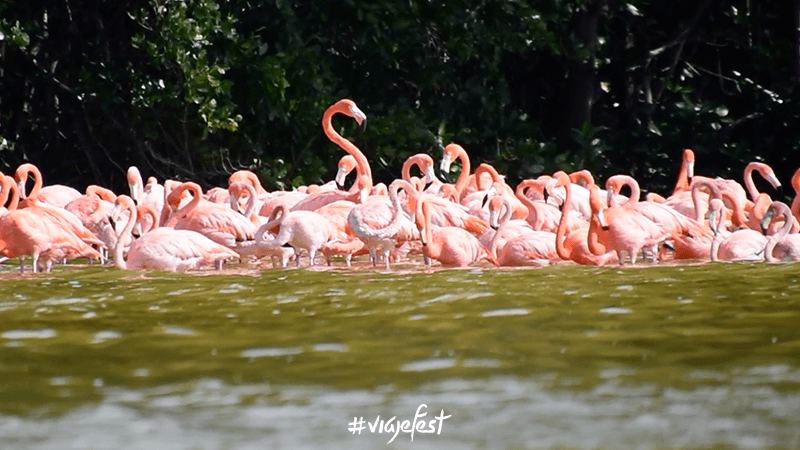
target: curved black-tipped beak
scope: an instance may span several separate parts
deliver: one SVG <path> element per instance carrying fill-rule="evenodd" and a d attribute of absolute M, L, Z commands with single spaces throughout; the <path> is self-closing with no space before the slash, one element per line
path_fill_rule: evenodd
<path fill-rule="evenodd" d="M 112 216 L 110 216 L 108 217 L 109 221 L 110 226 L 111 224 L 112 229 L 116 230 L 116 225 L 114 220 Z"/>
<path fill-rule="evenodd" d="M 779 185 L 776 189 L 775 187 L 776 197 L 780 197 L 783 196 L 784 191 L 783 186 L 784 185 Z"/>
<path fill-rule="evenodd" d="M 338 190 L 345 190 L 343 184 L 338 184 L 340 183 L 336 182 L 336 186 Z"/>
<path fill-rule="evenodd" d="M 762 223 L 760 227 L 762 234 L 766 236 L 768 233 L 768 227 L 765 227 L 763 223 Z"/>
<path fill-rule="evenodd" d="M 425 191 L 427 191 L 429 187 L 433 184 L 432 180 L 431 182 L 426 183 L 423 189 Z"/>
<path fill-rule="evenodd" d="M 669 242 L 663 242 L 662 246 L 669 250 L 674 252 L 676 250 L 673 244 Z"/>
<path fill-rule="evenodd" d="M 364 133 L 366 131 L 367 125 L 367 120 L 368 119 L 364 118 L 361 123 L 359 127 L 359 131 L 360 133 Z"/>
<path fill-rule="evenodd" d="M 547 189 L 543 189 L 543 192 L 542 192 L 545 204 L 548 200 L 549 195 L 550 196 Z M 527 191 L 527 190 L 528 189 L 524 190 Z"/>
<path fill-rule="evenodd" d="M 481 209 L 485 208 L 488 202 L 489 196 L 487 195 L 489 194 L 485 195 L 482 201 L 481 205 Z"/>
<path fill-rule="evenodd" d="M 609 230 L 609 226 L 607 225 L 605 226 L 603 226 L 601 227 L 603 231 L 607 231 Z"/>
<path fill-rule="evenodd" d="M 452 183 L 448 172 L 445 172 L 440 170 L 439 175 L 439 177 L 443 179 L 444 181 L 448 183 Z"/>
<path fill-rule="evenodd" d="M 498 230 L 499 226 L 495 225 L 490 225 L 491 228 L 496 231 Z"/>

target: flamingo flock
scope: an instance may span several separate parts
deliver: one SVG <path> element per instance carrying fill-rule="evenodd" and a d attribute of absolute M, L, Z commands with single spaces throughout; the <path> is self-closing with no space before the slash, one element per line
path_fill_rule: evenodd
<path fill-rule="evenodd" d="M 543 266 L 559 264 L 603 265 L 652 264 L 670 260 L 749 261 L 800 261 L 800 169 L 790 181 L 796 195 L 790 207 L 757 190 L 752 176 L 757 173 L 774 188 L 782 186 L 771 168 L 762 162 L 748 163 L 741 185 L 738 181 L 694 175 L 694 153 L 688 149 L 683 152 L 678 179 L 672 193 L 666 197 L 651 193 L 643 201 L 637 180 L 622 174 L 609 177 L 601 189 L 590 172 L 583 170 L 569 174 L 561 171 L 509 186 L 502 175 L 488 163 L 479 164 L 474 171 L 467 151 L 455 142 L 446 146 L 438 167 L 446 179 L 453 163 L 459 162 L 461 171 L 454 185 L 436 177 L 434 157 L 423 153 L 410 157 L 402 167 L 402 177 L 388 184 L 374 183 L 368 157 L 333 128 L 332 118 L 341 113 L 365 127 L 367 117 L 352 100 L 343 99 L 330 106 L 322 116 L 323 133 L 344 152 L 335 179 L 322 185 L 300 186 L 288 191 L 267 191 L 254 173 L 243 169 L 230 175 L 227 188 L 219 187 L 203 192 L 197 182 L 149 179 L 145 185 L 137 167 L 128 168 L 129 193 L 119 195 L 100 186 L 89 185 L 83 194 L 69 186 L 44 185 L 39 169 L 31 164 L 22 164 L 12 177 L 0 173 L 0 251 L 3 261 L 18 257 L 21 271 L 26 271 L 26 257 L 32 258 L 32 272 L 51 271 L 54 264 L 77 258 L 89 258 L 90 262 L 109 263 L 120 269 L 191 270 L 228 263 L 251 264 L 270 257 L 273 267 L 306 264 L 313 267 L 322 256 L 329 266 L 342 259 L 347 267 L 362 254 L 371 266 L 391 269 L 391 262 L 418 258 L 427 266 L 465 267 L 482 261 L 495 266 Z M 344 186 L 348 175 L 355 170 L 355 181 L 349 189 Z M 33 188 L 28 192 L 25 185 L 32 176 Z M 411 175 L 415 167 L 421 176 Z"/>

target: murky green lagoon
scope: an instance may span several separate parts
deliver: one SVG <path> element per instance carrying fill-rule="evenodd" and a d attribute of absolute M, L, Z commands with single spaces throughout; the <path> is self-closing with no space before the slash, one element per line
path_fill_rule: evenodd
<path fill-rule="evenodd" d="M 427 272 L 412 265 L 395 272 L 296 269 L 210 275 L 126 272 L 106 267 L 65 268 L 54 274 L 20 276 L 4 265 L 0 289 L 0 449 L 503 449 L 800 448 L 800 265 L 719 264 L 681 267 L 593 268 L 563 266 L 532 270 L 499 270 L 488 268 Z M 401 421 L 410 421 L 387 447 Z"/>

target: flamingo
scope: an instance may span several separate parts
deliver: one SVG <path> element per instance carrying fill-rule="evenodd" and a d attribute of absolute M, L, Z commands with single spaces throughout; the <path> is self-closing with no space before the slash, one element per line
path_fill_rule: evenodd
<path fill-rule="evenodd" d="M 761 223 L 762 229 L 768 229 L 771 221 L 778 215 L 783 216 L 783 226 L 774 234 L 770 236 L 764 250 L 764 255 L 767 262 L 773 263 L 785 260 L 800 261 L 800 234 L 789 231 L 793 228 L 792 221 L 792 213 L 790 209 L 786 204 L 779 201 L 774 201 L 769 207 L 765 213 Z"/>
<path fill-rule="evenodd" d="M 562 213 L 557 207 L 544 201 L 544 190 L 547 183 L 552 177 L 546 176 L 542 176 L 536 179 L 527 179 L 520 182 L 516 187 L 515 194 L 522 204 L 526 206 L 528 210 L 528 214 L 525 219 L 534 230 L 542 230 L 555 232 L 561 219 Z M 574 229 L 584 224 L 584 223 L 578 220 L 571 220 L 568 225 L 568 230 Z M 532 197 L 543 199 L 541 200 L 531 200 Z"/>
<path fill-rule="evenodd" d="M 324 244 L 339 237 L 335 228 L 324 216 L 312 211 L 286 211 L 285 207 L 279 205 L 270 216 L 268 222 L 261 227 L 266 230 L 279 226 L 279 231 L 273 240 L 258 245 L 274 249 L 288 245 L 292 246 L 297 254 L 301 249 L 307 251 L 309 258 L 309 266 L 314 266 L 316 254 Z M 296 263 L 299 267 L 299 257 Z"/>
<path fill-rule="evenodd" d="M 409 199 L 415 198 L 417 194 L 412 184 L 399 178 L 390 184 L 388 192 L 388 199 L 382 196 L 372 196 L 363 203 L 352 208 L 347 219 L 348 226 L 354 235 L 363 241 L 369 252 L 373 266 L 376 266 L 378 261 L 377 254 L 378 248 L 382 250 L 387 271 L 390 267 L 389 255 L 398 243 L 408 241 L 415 240 L 419 238 L 413 223 L 402 208 L 398 195 L 399 189 L 404 189 Z"/>
<path fill-rule="evenodd" d="M 120 269 L 150 269 L 170 271 L 184 271 L 198 268 L 204 265 L 214 264 L 217 269 L 221 269 L 223 261 L 232 258 L 238 258 L 238 254 L 230 249 L 213 241 L 200 233 L 189 230 L 178 230 L 167 227 L 160 227 L 146 233 L 131 243 L 127 253 L 127 260 L 123 257 L 125 241 L 130 241 L 132 229 L 137 219 L 137 210 L 132 199 L 124 194 L 117 198 L 111 217 L 118 217 L 123 210 L 128 212 L 130 218 L 118 237 L 114 252 L 114 262 L 116 267 Z"/>
<path fill-rule="evenodd" d="M 33 260 L 32 265 L 33 272 L 38 272 L 40 268 L 40 263 L 44 263 L 45 270 L 51 272 L 53 261 L 81 257 L 87 257 L 102 260 L 102 255 L 91 247 L 67 227 L 63 227 L 56 221 L 46 214 L 42 214 L 39 208 L 33 207 L 22 209 L 16 209 L 19 201 L 17 193 L 18 187 L 10 177 L 3 176 L 4 195 L 14 194 L 8 209 L 0 217 L 0 253 L 7 258 L 20 258 L 20 271 L 24 272 L 24 256 L 31 256 Z"/>
<path fill-rule="evenodd" d="M 157 212 L 161 212 L 164 206 L 165 196 L 164 187 L 158 183 L 155 177 L 149 177 L 146 185 L 143 184 L 143 180 L 139 169 L 135 166 L 131 166 L 127 169 L 126 177 L 130 192 L 130 196 L 136 204 L 146 204 L 152 206 Z M 106 200 L 114 202 L 106 197 Z"/>
<path fill-rule="evenodd" d="M 353 118 L 362 128 L 366 127 L 367 116 L 356 105 L 351 99 L 342 99 L 327 108 L 323 115 L 322 122 L 323 130 L 327 137 L 346 152 L 355 158 L 357 166 L 360 170 L 360 174 L 366 176 L 368 184 L 367 191 L 371 192 L 373 184 L 373 179 L 371 169 L 368 161 L 362 152 L 351 142 L 343 137 L 335 131 L 332 125 L 332 119 L 333 115 L 340 113 Z"/>
<path fill-rule="evenodd" d="M 548 181 L 548 190 L 558 187 L 564 187 L 564 196 L 563 211 L 558 226 L 555 239 L 556 252 L 561 259 L 575 262 L 582 265 L 595 265 L 600 266 L 617 260 L 617 254 L 612 251 L 600 251 L 601 246 L 596 239 L 592 244 L 598 254 L 593 253 L 589 247 L 589 224 L 574 229 L 567 234 L 570 214 L 574 213 L 571 207 L 572 197 L 572 183 L 568 175 L 562 171 L 554 173 L 552 180 Z M 596 234 L 607 233 L 601 230 L 596 230 Z"/>
<path fill-rule="evenodd" d="M 415 216 L 415 220 L 423 246 L 423 255 L 429 258 L 438 260 L 443 266 L 455 266 L 464 267 L 486 257 L 494 264 L 499 265 L 497 259 L 479 242 L 477 238 L 464 229 L 456 227 L 438 227 L 432 224 L 431 217 L 432 211 L 431 200 L 437 198 L 424 193 L 418 201 Z"/>
<path fill-rule="evenodd" d="M 19 194 L 22 199 L 35 199 L 41 202 L 46 203 L 59 208 L 63 208 L 68 203 L 76 198 L 81 196 L 80 192 L 74 188 L 62 185 L 51 185 L 43 188 L 42 176 L 37 166 L 30 163 L 26 163 L 19 166 L 15 173 L 15 179 L 18 185 Z M 34 179 L 34 185 L 30 193 L 26 196 L 26 190 L 25 185 L 28 177 L 32 175 Z"/>
<path fill-rule="evenodd" d="M 445 147 L 440 165 L 440 171 L 445 174 L 449 174 L 451 163 L 455 160 L 461 161 L 461 171 L 455 184 L 456 199 L 459 203 L 461 199 L 466 193 L 467 184 L 470 184 L 470 176 L 471 166 L 469 157 L 464 148 L 458 144 L 450 143 Z"/>
<path fill-rule="evenodd" d="M 731 261 L 763 261 L 767 238 L 762 234 L 754 230 L 747 228 L 740 229 L 733 232 L 725 232 L 720 225 L 724 217 L 724 206 L 722 200 L 714 198 L 709 203 L 709 222 L 715 232 L 715 236 L 710 249 L 710 257 L 712 261 L 726 260 Z"/>
<path fill-rule="evenodd" d="M 202 191 L 199 185 L 193 182 L 184 182 L 169 193 L 167 200 L 167 204 L 175 208 L 179 207 L 183 192 L 190 192 L 194 196 L 189 203 L 179 208 L 164 226 L 171 226 L 177 229 L 184 229 L 196 231 L 218 243 L 234 250 L 254 243 L 257 226 L 247 218 L 228 207 L 202 200 Z"/>
<path fill-rule="evenodd" d="M 621 264 L 625 263 L 622 254 L 627 253 L 630 264 L 635 264 L 638 252 L 645 247 L 657 248 L 658 244 L 670 237 L 672 233 L 660 229 L 656 224 L 637 212 L 621 207 L 606 208 L 600 196 L 599 188 L 594 184 L 589 187 L 590 193 L 590 204 L 593 215 L 602 229 L 608 233 L 600 237 L 590 225 L 589 239 L 601 238 L 600 242 L 605 248 L 616 251 Z M 656 254 L 653 250 L 652 256 L 655 260 Z"/>
<path fill-rule="evenodd" d="M 435 175 L 434 164 L 433 158 L 429 155 L 425 153 L 418 153 L 406 159 L 401 168 L 401 178 L 406 181 L 413 184 L 414 183 L 411 176 L 411 167 L 418 166 L 423 176 L 423 183 L 429 193 L 438 192 L 442 184 Z"/>
<path fill-rule="evenodd" d="M 513 208 L 510 201 L 504 197 L 499 195 L 492 198 L 489 202 L 489 208 L 491 212 L 490 224 L 496 229 L 488 246 L 488 253 L 495 256 L 499 266 L 534 266 L 539 267 L 549 265 L 551 261 L 558 258 L 555 247 L 555 234 L 547 231 L 536 231 L 530 228 L 526 221 L 518 219 L 512 220 Z M 510 232 L 506 231 L 511 223 L 519 224 Z M 498 224 L 497 215 L 500 210 L 505 210 Z"/>

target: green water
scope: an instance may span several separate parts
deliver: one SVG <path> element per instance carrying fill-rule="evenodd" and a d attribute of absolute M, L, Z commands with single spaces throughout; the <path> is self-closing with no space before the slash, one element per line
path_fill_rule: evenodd
<path fill-rule="evenodd" d="M 252 449 L 381 448 L 392 436 L 366 430 L 354 435 L 347 428 L 354 417 L 412 419 L 420 404 L 428 405 L 428 420 L 441 410 L 450 415 L 439 434 L 398 435 L 390 448 L 800 448 L 800 273 L 797 265 L 711 264 L 679 267 L 593 268 L 562 266 L 530 270 L 499 270 L 488 267 L 428 272 L 411 264 L 395 271 L 304 269 L 188 274 L 126 272 L 107 267 L 66 268 L 53 274 L 17 274 L 12 266 L 3 266 L 0 302 L 0 443 L 23 449 L 104 448 Z"/>

